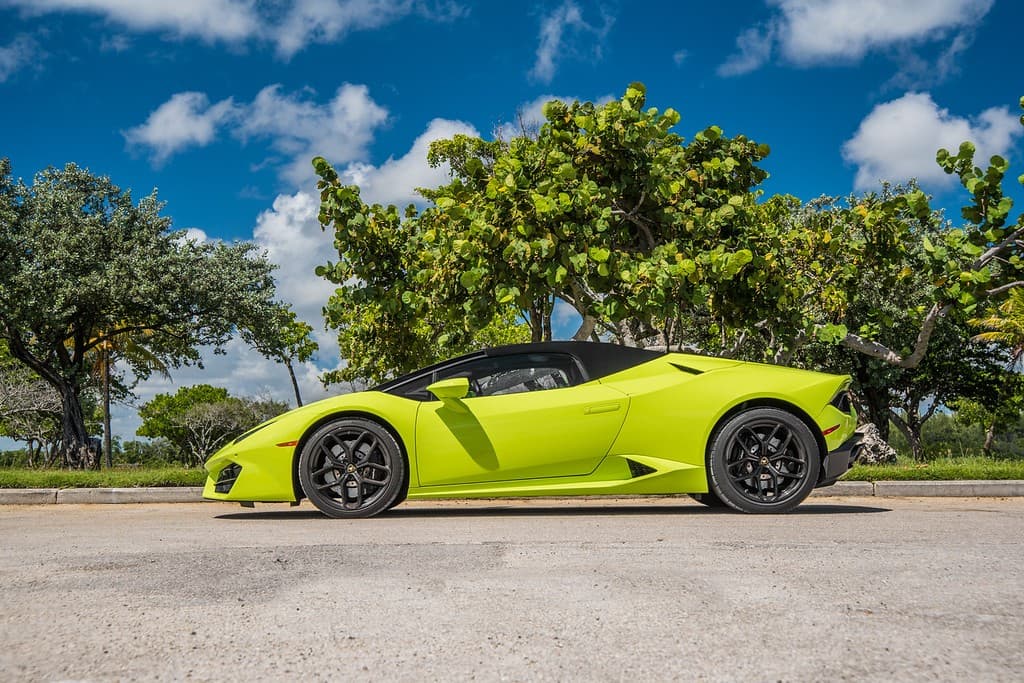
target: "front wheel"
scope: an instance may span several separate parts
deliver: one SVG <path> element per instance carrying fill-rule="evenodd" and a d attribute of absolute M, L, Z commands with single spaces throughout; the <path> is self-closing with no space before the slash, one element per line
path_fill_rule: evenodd
<path fill-rule="evenodd" d="M 300 482 L 306 495 L 321 512 L 328 516 L 338 518 L 356 518 L 373 516 L 387 509 L 404 493 L 406 464 L 400 448 L 393 435 L 378 423 L 362 418 L 339 418 L 319 428 L 306 443 L 300 455 L 298 466 Z"/>
<path fill-rule="evenodd" d="M 816 484 L 821 466 L 819 447 L 811 431 L 804 422 L 791 413 L 775 408 L 755 408 L 740 413 L 729 419 L 714 436 L 707 454 L 710 490 L 730 508 L 749 513 L 779 513 L 791 511 L 808 496 Z"/>

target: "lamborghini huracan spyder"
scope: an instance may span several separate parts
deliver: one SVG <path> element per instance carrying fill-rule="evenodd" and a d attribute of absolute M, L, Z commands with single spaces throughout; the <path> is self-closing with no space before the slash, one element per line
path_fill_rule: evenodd
<path fill-rule="evenodd" d="M 813 488 L 833 484 L 852 464 L 857 452 L 856 416 L 847 392 L 849 377 L 682 353 L 664 353 L 603 343 L 551 342 L 487 349 L 437 364 L 361 392 L 331 398 L 287 412 L 241 435 L 208 459 L 205 498 L 242 503 L 309 500 L 326 515 L 340 518 L 373 516 L 410 499 L 613 494 L 689 494 L 703 503 L 753 513 L 788 512 L 806 498 Z"/>

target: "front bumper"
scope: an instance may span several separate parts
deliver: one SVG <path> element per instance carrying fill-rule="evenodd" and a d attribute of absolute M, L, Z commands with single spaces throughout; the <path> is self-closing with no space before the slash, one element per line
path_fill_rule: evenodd
<path fill-rule="evenodd" d="M 859 447 L 863 436 L 859 433 L 855 433 L 837 448 L 829 452 L 823 459 L 821 476 L 817 487 L 823 487 L 832 485 L 853 466 L 859 454 Z"/>

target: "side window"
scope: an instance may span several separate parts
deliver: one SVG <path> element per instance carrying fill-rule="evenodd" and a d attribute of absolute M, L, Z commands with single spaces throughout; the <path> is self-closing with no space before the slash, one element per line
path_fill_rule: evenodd
<path fill-rule="evenodd" d="M 470 383 L 470 397 L 493 396 L 568 387 L 581 383 L 583 378 L 575 360 L 567 354 L 535 353 L 482 358 L 438 373 L 437 379 L 466 376 Z"/>

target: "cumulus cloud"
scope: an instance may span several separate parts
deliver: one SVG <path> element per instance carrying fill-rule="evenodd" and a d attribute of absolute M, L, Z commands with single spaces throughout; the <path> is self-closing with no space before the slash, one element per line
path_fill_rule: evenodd
<path fill-rule="evenodd" d="M 205 146 L 214 140 L 218 127 L 229 119 L 234 111 L 233 101 L 229 98 L 211 105 L 208 96 L 199 92 L 182 92 L 174 95 L 150 114 L 145 123 L 123 132 L 129 147 L 147 148 L 151 150 L 154 163 L 160 165 L 176 152 L 191 146 Z"/>
<path fill-rule="evenodd" d="M 67 12 L 76 12 L 100 16 L 117 25 L 131 30 L 165 32 L 177 37 L 196 37 L 207 42 L 224 42 L 237 44 L 252 41 L 272 44 L 281 57 L 289 58 L 310 43 L 328 43 L 340 40 L 353 31 L 379 28 L 411 15 L 435 21 L 447 21 L 461 16 L 467 12 L 459 3 L 449 0 L 295 0 L 288 2 L 257 2 L 246 0 L 6 0 L 6 4 L 21 8 L 24 13 L 32 15 Z"/>
<path fill-rule="evenodd" d="M 717 73 L 722 76 L 732 76 L 741 75 L 757 69 L 769 60 L 771 53 L 775 30 L 771 27 L 764 28 L 758 27 L 752 27 L 743 31 L 736 39 L 737 52 L 732 55 L 717 69 Z"/>
<path fill-rule="evenodd" d="M 206 93 L 192 92 L 177 93 L 151 113 L 146 122 L 125 132 L 125 138 L 130 147 L 150 149 L 155 164 L 162 164 L 172 155 L 190 147 L 207 145 L 228 128 L 231 135 L 244 143 L 255 138 L 267 140 L 272 148 L 288 159 L 280 170 L 284 178 L 296 186 L 312 178 L 311 158 L 319 153 L 338 165 L 363 158 L 377 128 L 387 120 L 388 112 L 372 100 L 365 85 L 343 84 L 331 100 L 322 104 L 314 100 L 311 92 L 285 93 L 278 84 L 263 88 L 251 103 L 236 103 L 230 98 L 211 104 Z"/>
<path fill-rule="evenodd" d="M 528 75 L 533 79 L 545 83 L 551 82 L 557 70 L 557 64 L 560 55 L 569 54 L 573 55 L 586 54 L 596 59 L 601 58 L 602 44 L 615 19 L 607 14 L 603 14 L 601 24 L 585 21 L 581 8 L 572 0 L 565 0 L 562 4 L 542 18 L 535 62 Z M 583 47 L 586 42 L 591 43 L 587 48 Z"/>
<path fill-rule="evenodd" d="M 465 122 L 440 119 L 432 120 L 426 130 L 416 138 L 410 150 L 400 157 L 390 157 L 378 166 L 362 163 L 352 164 L 341 173 L 346 182 L 359 185 L 362 198 L 368 203 L 394 204 L 399 206 L 423 201 L 414 188 L 436 186 L 449 180 L 449 170 L 446 164 L 434 168 L 430 167 L 426 160 L 430 144 L 435 140 L 449 138 L 457 134 L 479 136 L 479 132 L 471 125 Z"/>
<path fill-rule="evenodd" d="M 40 58 L 41 54 L 38 44 L 34 39 L 26 35 L 18 35 L 8 44 L 0 47 L 0 83 L 7 81 L 14 73 L 34 63 Z"/>
<path fill-rule="evenodd" d="M 20 7 L 26 14 L 39 15 L 52 13 L 75 12 L 99 15 L 112 22 L 130 29 L 144 31 L 167 31 L 180 36 L 195 36 L 207 41 L 239 41 L 259 33 L 262 25 L 254 4 L 248 0 L 149 0 L 142 2 L 131 0 L 7 0 L 7 4 Z"/>
<path fill-rule="evenodd" d="M 990 9 L 995 0 L 822 0 L 815 2 L 808 0 L 767 0 L 776 10 L 770 20 L 761 25 L 744 30 L 737 39 L 737 51 L 718 70 L 720 75 L 733 76 L 755 70 L 768 61 L 774 49 L 788 62 L 801 66 L 859 61 L 868 53 L 895 47 L 943 41 L 977 25 Z"/>
<path fill-rule="evenodd" d="M 321 310 L 334 289 L 333 285 L 313 273 L 316 267 L 327 262 L 333 253 L 333 235 L 323 232 L 318 221 L 319 197 L 307 192 L 300 191 L 294 194 L 283 194 L 276 197 L 271 208 L 259 214 L 253 233 L 254 241 L 278 267 L 274 274 L 279 298 L 292 304 L 300 317 L 318 327 L 322 326 Z"/>
<path fill-rule="evenodd" d="M 318 154 L 339 165 L 365 157 L 368 145 L 372 142 L 374 131 L 387 121 L 388 111 L 374 102 L 365 85 L 346 84 L 341 86 L 329 103 L 319 104 L 302 93 L 283 94 L 279 85 L 269 86 L 260 91 L 252 103 L 239 108 L 236 118 L 238 125 L 233 133 L 245 140 L 255 137 L 268 139 L 276 150 L 291 158 L 282 171 L 284 178 L 297 185 L 312 177 L 311 158 Z"/>
<path fill-rule="evenodd" d="M 376 29 L 390 24 L 411 14 L 435 21 L 447 21 L 463 16 L 468 11 L 456 2 L 411 2 L 407 0 L 298 0 L 284 15 L 280 23 L 271 31 L 272 39 L 280 56 L 288 57 L 299 51 L 309 42 L 327 43 L 339 40 L 352 31 Z"/>
<path fill-rule="evenodd" d="M 971 118 L 957 116 L 938 106 L 929 94 L 911 92 L 897 99 L 877 105 L 861 123 L 853 137 L 844 144 L 842 151 L 845 160 L 856 166 L 855 189 L 862 190 L 873 188 L 882 180 L 901 181 L 916 177 L 923 185 L 938 189 L 950 186 L 957 180 L 943 172 L 936 163 L 935 154 L 940 147 L 955 151 L 964 140 L 975 142 L 978 160 L 986 160 L 993 154 L 1005 155 L 1022 131 L 1017 119 L 1006 106 L 990 108 Z"/>

